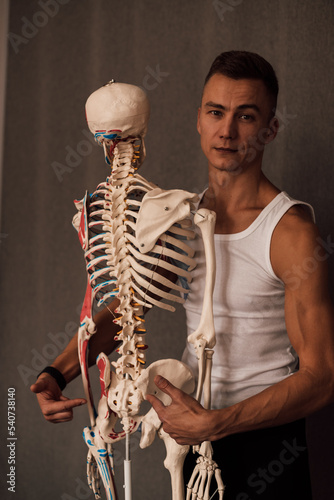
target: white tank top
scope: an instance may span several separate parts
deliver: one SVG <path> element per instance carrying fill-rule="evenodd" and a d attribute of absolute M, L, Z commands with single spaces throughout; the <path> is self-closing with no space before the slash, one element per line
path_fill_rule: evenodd
<path fill-rule="evenodd" d="M 273 231 L 280 220 L 290 207 L 297 204 L 306 205 L 314 216 L 312 207 L 306 203 L 294 200 L 282 191 L 265 207 L 251 225 L 244 231 L 234 234 L 215 234 L 216 270 L 216 279 L 213 299 L 216 341 L 212 372 L 212 408 L 223 408 L 239 402 L 282 380 L 298 370 L 298 357 L 289 340 L 286 329 L 284 311 L 284 284 L 274 273 L 270 259 L 270 245 Z M 203 243 L 199 237 L 191 242 L 196 251 L 195 257 L 198 264 L 194 271 L 189 294 L 184 306 L 186 310 L 188 336 L 198 327 L 202 307 L 206 268 Z M 188 342 L 182 360 L 197 374 L 197 359 L 193 348 Z"/>

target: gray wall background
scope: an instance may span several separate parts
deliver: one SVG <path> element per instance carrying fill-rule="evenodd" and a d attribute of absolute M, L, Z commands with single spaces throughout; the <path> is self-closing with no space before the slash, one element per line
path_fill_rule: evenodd
<path fill-rule="evenodd" d="M 277 70 L 281 88 L 278 109 L 282 127 L 274 143 L 269 146 L 265 158 L 265 171 L 273 182 L 293 196 L 314 204 L 323 240 L 327 241 L 331 281 L 333 277 L 332 238 L 334 217 L 332 208 L 333 178 L 333 28 L 334 6 L 332 0 L 227 0 L 223 1 L 91 0 L 11 0 L 9 22 L 5 141 L 2 199 L 0 308 L 1 312 L 1 498 L 14 498 L 7 490 L 6 403 L 8 386 L 16 389 L 16 499 L 21 500 L 67 500 L 93 498 L 85 485 L 86 447 L 80 433 L 89 422 L 86 407 L 77 409 L 72 423 L 54 426 L 44 421 L 29 386 L 38 372 L 58 354 L 77 328 L 79 311 L 85 288 L 85 268 L 81 250 L 71 223 L 75 210 L 72 200 L 83 196 L 86 189 L 91 190 L 108 175 L 101 148 L 92 144 L 85 121 L 84 104 L 90 94 L 110 79 L 140 85 L 147 90 L 152 110 L 146 145 L 148 154 L 141 174 L 165 188 L 177 187 L 200 192 L 206 184 L 206 161 L 201 152 L 196 127 L 196 116 L 204 77 L 214 57 L 224 50 L 243 49 L 258 52 L 270 61 Z M 308 420 L 315 500 L 334 498 L 333 469 L 333 410 L 331 406 Z M 169 478 L 163 467 L 164 447 L 160 441 L 144 452 L 138 449 L 138 437 L 133 441 L 134 499 L 170 499 Z M 150 349 L 149 362 L 164 357 L 180 357 L 184 345 L 185 331 L 183 311 L 179 309 L 175 315 L 154 310 L 147 319 Z M 117 482 L 121 496 L 123 443 L 116 447 Z M 68 397 L 84 395 L 79 378 L 65 390 Z M 98 378 L 93 367 L 92 378 Z"/>

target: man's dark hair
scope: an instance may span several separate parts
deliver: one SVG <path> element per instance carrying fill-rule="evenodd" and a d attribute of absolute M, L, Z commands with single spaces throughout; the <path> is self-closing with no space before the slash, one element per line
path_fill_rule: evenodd
<path fill-rule="evenodd" d="M 255 79 L 263 81 L 264 84 L 273 100 L 273 114 L 275 111 L 279 87 L 277 78 L 274 70 L 270 63 L 258 54 L 245 51 L 231 51 L 227 52 L 224 52 L 217 56 L 213 63 L 205 80 L 204 86 L 214 74 L 220 74 L 235 80 L 244 79 Z"/>

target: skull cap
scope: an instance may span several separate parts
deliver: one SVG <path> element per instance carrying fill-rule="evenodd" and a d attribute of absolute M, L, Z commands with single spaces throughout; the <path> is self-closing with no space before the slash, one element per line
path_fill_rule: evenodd
<path fill-rule="evenodd" d="M 150 111 L 149 103 L 145 92 L 139 87 L 128 84 L 110 82 L 92 93 L 87 100 L 86 105 L 86 116 L 89 129 L 94 134 L 98 131 L 106 131 L 117 130 L 122 139 L 130 136 L 139 137 L 145 137 Z"/>

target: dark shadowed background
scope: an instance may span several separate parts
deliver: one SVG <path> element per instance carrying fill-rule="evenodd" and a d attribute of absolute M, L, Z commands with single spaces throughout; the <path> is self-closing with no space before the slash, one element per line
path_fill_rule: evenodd
<path fill-rule="evenodd" d="M 222 51 L 236 49 L 258 52 L 273 64 L 280 82 L 278 112 L 282 129 L 265 154 L 265 172 L 278 187 L 314 206 L 333 280 L 333 173 L 333 39 L 334 3 L 330 0 L 167 0 L 93 0 L 1 0 L 3 48 L 7 44 L 7 74 L 3 70 L 0 91 L 6 88 L 5 123 L 1 202 L 2 218 L 0 237 L 1 273 L 1 458 L 1 497 L 22 500 L 68 500 L 93 498 L 86 485 L 86 446 L 80 434 L 89 421 L 86 407 L 76 408 L 74 421 L 61 425 L 51 425 L 43 419 L 34 396 L 28 389 L 39 371 L 56 357 L 76 330 L 85 287 L 85 268 L 81 249 L 71 222 L 75 211 L 73 201 L 105 179 L 108 172 L 101 148 L 94 144 L 85 122 L 84 104 L 90 94 L 111 79 L 141 86 L 146 89 L 151 105 L 151 116 L 146 143 L 147 158 L 140 174 L 164 188 L 180 188 L 200 192 L 206 185 L 206 161 L 200 149 L 196 120 L 203 80 L 214 57 Z M 334 499 L 333 459 L 333 408 L 329 408 L 308 419 L 314 500 Z M 168 472 L 163 468 L 164 446 L 160 441 L 145 451 L 138 449 L 139 436 L 134 436 L 133 441 L 134 500 L 171 498 Z M 175 314 L 152 311 L 147 318 L 149 362 L 164 357 L 180 357 L 185 343 L 184 311 L 179 307 Z M 8 490 L 7 389 L 16 388 L 16 494 Z M 115 453 L 117 481 L 121 499 L 123 443 L 119 443 Z M 65 390 L 68 397 L 84 395 L 79 378 Z M 97 395 L 97 371 L 92 368 Z M 4 14 L 10 2 L 8 25 Z M 254 499 L 262 497 L 254 492 Z"/>

